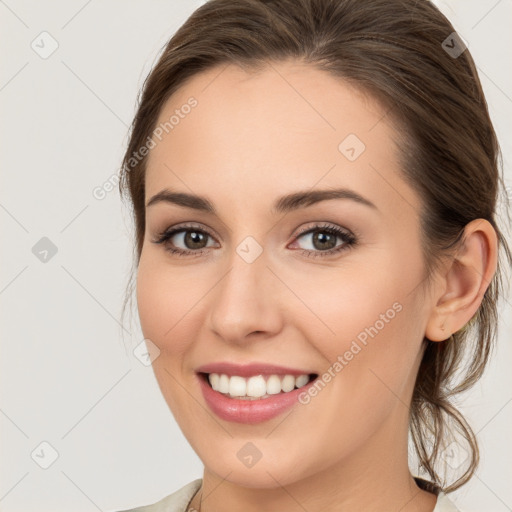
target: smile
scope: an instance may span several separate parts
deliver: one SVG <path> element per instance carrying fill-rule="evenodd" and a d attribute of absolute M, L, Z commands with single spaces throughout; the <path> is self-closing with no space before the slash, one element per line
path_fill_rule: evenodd
<path fill-rule="evenodd" d="M 258 364 L 238 365 L 230 363 L 216 363 L 197 368 L 196 372 L 204 399 L 210 410 L 223 420 L 248 424 L 258 423 L 272 419 L 298 403 L 299 394 L 313 384 L 319 374 L 302 370 L 264 364 Z"/>

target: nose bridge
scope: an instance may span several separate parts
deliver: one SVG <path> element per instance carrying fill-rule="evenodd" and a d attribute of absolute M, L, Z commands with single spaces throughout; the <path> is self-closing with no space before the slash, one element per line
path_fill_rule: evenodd
<path fill-rule="evenodd" d="M 273 334 L 280 328 L 281 320 L 275 285 L 272 281 L 275 277 L 267 267 L 267 259 L 262 247 L 253 239 L 244 239 L 233 251 L 228 263 L 228 269 L 215 288 L 216 292 L 212 296 L 210 320 L 211 328 L 226 341 L 237 342 L 243 341 L 246 336 L 255 331 Z"/>

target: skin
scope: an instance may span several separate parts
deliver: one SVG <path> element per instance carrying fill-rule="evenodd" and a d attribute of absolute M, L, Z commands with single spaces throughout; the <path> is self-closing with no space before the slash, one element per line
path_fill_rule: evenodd
<path fill-rule="evenodd" d="M 278 510 L 297 511 L 366 510 L 433 511 L 437 497 L 418 488 L 409 470 L 407 454 L 408 409 L 422 353 L 424 337 L 440 342 L 465 325 L 475 313 L 496 268 L 496 234 L 488 222 L 479 218 L 466 226 L 466 245 L 440 269 L 429 289 L 424 287 L 419 217 L 420 197 L 400 178 L 395 128 L 376 101 L 339 79 L 301 63 L 290 61 L 271 64 L 256 74 L 230 64 L 196 75 L 167 101 L 158 120 L 163 123 L 193 95 L 199 104 L 150 151 L 146 179 L 146 202 L 164 188 L 205 196 L 215 205 L 217 215 L 163 202 L 147 207 L 145 237 L 137 277 L 137 298 L 142 331 L 161 351 L 152 364 L 159 386 L 182 431 L 204 464 L 202 511 Z M 221 420 L 210 411 L 201 393 L 194 369 L 209 362 L 271 362 L 323 374 L 366 328 L 373 325 L 396 302 L 403 307 L 306 406 L 301 404 L 265 423 L 246 425 Z M 350 188 L 374 203 L 376 210 L 348 199 L 327 200 L 283 214 L 273 214 L 271 208 L 277 198 L 297 190 Z M 179 257 L 166 251 L 164 245 L 152 243 L 163 230 L 189 221 L 212 234 L 202 255 Z M 358 234 L 358 244 L 332 256 L 309 257 L 299 249 L 322 252 L 309 235 L 296 238 L 297 231 L 321 223 L 337 226 Z M 348 134 L 356 134 L 367 148 L 354 162 L 349 161 L 337 148 Z M 264 251 L 253 263 L 247 263 L 235 250 L 247 236 L 252 236 Z M 261 453 L 261 459 L 249 469 L 238 459 L 237 452 L 250 440 Z M 188 250 L 182 236 L 176 235 L 167 244 Z M 199 492 L 191 504 L 199 510 Z"/>

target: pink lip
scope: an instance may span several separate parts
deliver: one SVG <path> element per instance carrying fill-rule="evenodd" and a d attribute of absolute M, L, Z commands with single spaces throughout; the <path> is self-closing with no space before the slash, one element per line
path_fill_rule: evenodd
<path fill-rule="evenodd" d="M 264 363 L 253 363 L 242 365 L 226 362 L 219 362 L 203 365 L 196 369 L 196 372 L 205 373 L 212 373 L 225 374 L 229 376 L 238 375 L 236 376 L 248 377 L 256 375 L 273 375 L 271 374 L 283 375 L 287 374 L 297 376 L 305 374 L 315 373 L 308 370 L 302 370 L 281 366 Z"/>
<path fill-rule="evenodd" d="M 228 375 L 237 375 L 245 377 L 256 375 L 283 374 L 296 375 L 308 374 L 312 372 L 264 364 L 236 365 L 229 363 L 214 363 L 197 368 L 198 378 L 203 396 L 208 406 L 217 416 L 223 420 L 246 424 L 251 424 L 263 422 L 272 419 L 297 404 L 299 395 L 305 391 L 316 381 L 312 379 L 307 385 L 289 392 L 277 394 L 264 399 L 250 400 L 233 399 L 213 389 L 209 384 L 206 373 L 224 373 Z"/>

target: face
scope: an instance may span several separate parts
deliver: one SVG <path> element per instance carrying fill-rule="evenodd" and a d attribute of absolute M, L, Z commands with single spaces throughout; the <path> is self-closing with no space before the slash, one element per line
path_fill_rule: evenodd
<path fill-rule="evenodd" d="M 430 305 L 421 288 L 424 265 L 420 244 L 419 197 L 400 177 L 395 130 L 376 101 L 323 71 L 292 62 L 282 62 L 251 73 L 234 66 L 216 68 L 195 76 L 168 100 L 157 122 L 168 127 L 153 135 L 146 176 L 146 215 L 145 236 L 137 277 L 137 299 L 143 335 L 160 350 L 152 365 L 161 391 L 185 436 L 211 473 L 248 487 L 273 487 L 290 483 L 352 462 L 378 458 L 385 448 L 403 441 L 407 431 L 408 405 L 420 359 Z M 163 191 L 201 197 L 203 202 L 182 196 L 156 195 Z M 246 395 L 248 387 L 257 400 L 230 397 Z M 206 374 L 219 374 L 211 379 L 217 391 L 210 387 Z M 331 191 L 330 197 L 318 191 Z"/>

